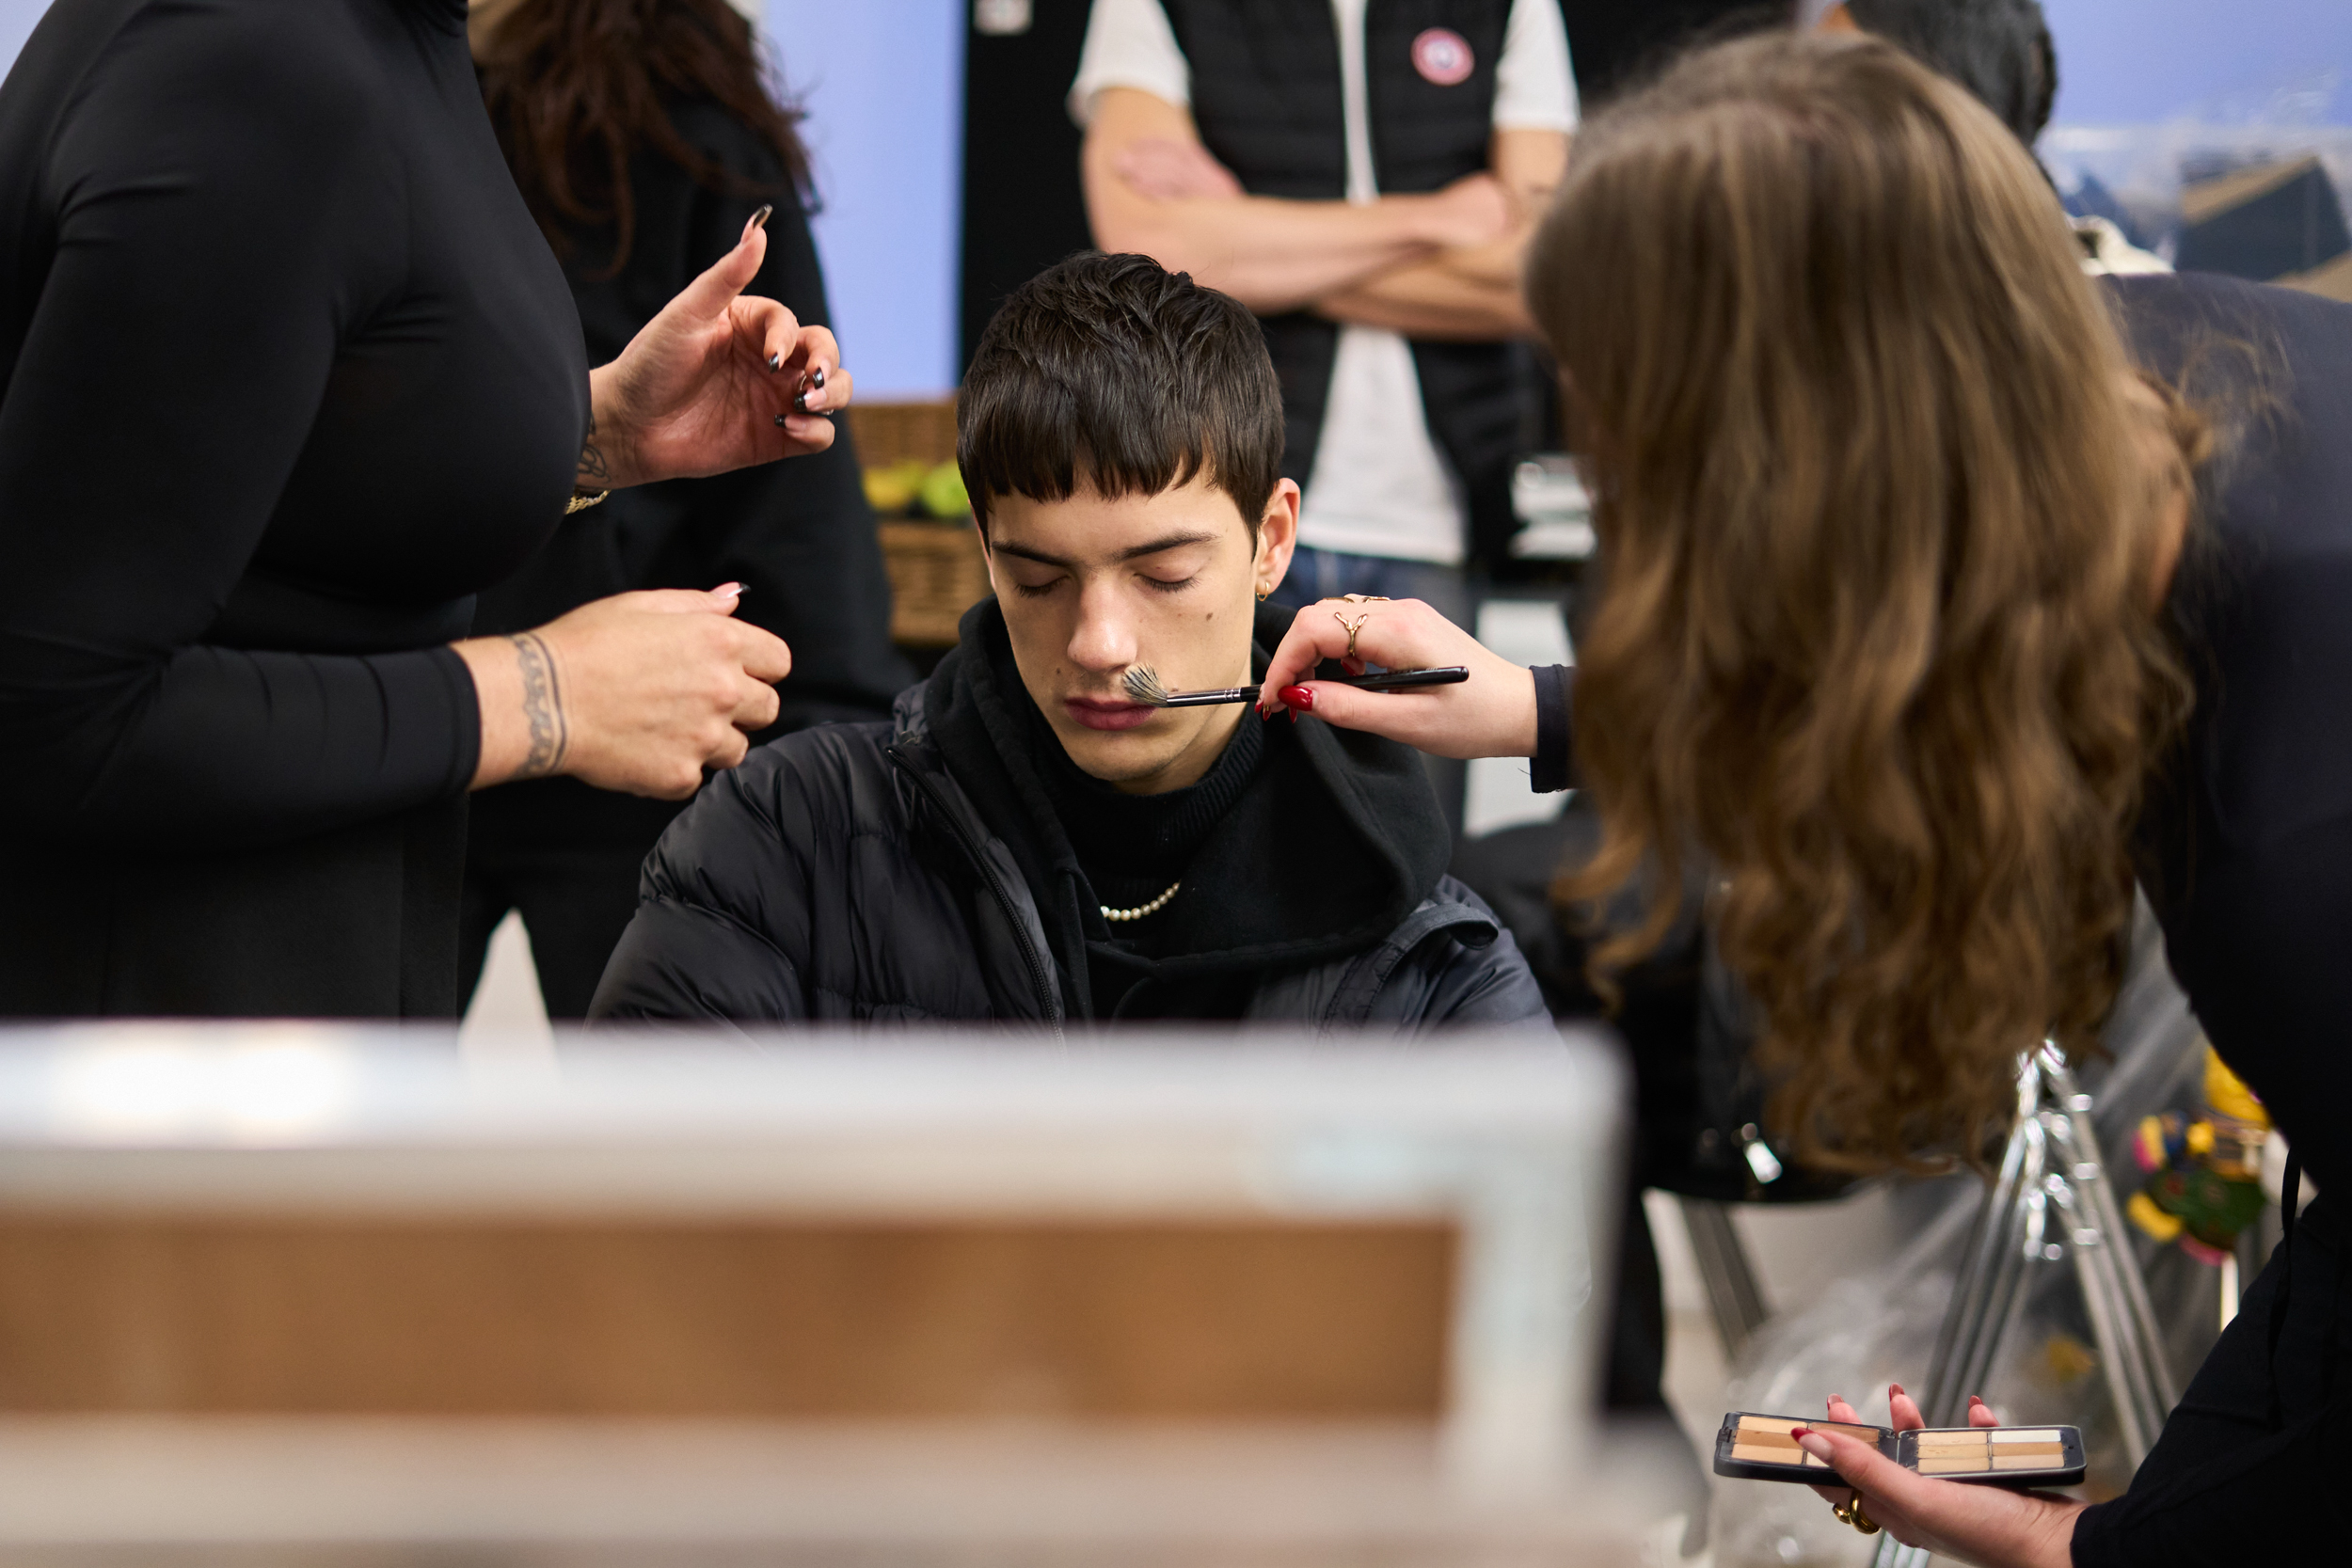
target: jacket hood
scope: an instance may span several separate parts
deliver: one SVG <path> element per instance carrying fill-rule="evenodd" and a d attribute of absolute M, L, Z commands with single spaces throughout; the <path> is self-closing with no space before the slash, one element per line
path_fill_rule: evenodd
<path fill-rule="evenodd" d="M 958 643 L 928 681 L 900 695 L 898 744 L 934 747 L 990 830 L 1005 842 L 1033 893 L 1062 974 L 1066 1005 L 1080 1017 L 1090 1012 L 1089 973 L 1100 963 L 1132 968 L 1138 978 L 1174 982 L 1318 962 L 1368 948 L 1383 941 L 1436 888 L 1451 854 L 1451 837 L 1418 754 L 1400 744 L 1307 718 L 1271 747 L 1267 762 L 1194 854 L 1182 889 L 1165 911 L 1160 958 L 1142 958 L 1114 942 L 1030 755 L 1033 705 L 1016 676 L 1000 606 L 991 597 L 965 613 Z M 1261 605 L 1253 630 L 1252 674 L 1262 675 L 1294 612 Z"/>

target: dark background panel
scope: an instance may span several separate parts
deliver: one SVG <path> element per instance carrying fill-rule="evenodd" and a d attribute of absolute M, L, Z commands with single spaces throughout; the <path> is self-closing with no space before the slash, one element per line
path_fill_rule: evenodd
<path fill-rule="evenodd" d="M 1580 96 L 1587 113 L 1602 105 L 1611 95 L 1639 81 L 1682 47 L 1743 31 L 1787 23 L 1793 13 L 1795 0 L 1561 0 Z"/>
<path fill-rule="evenodd" d="M 1077 69 L 1091 0 L 1034 0 L 1028 31 L 1009 37 L 981 34 L 967 16 L 963 221 L 961 300 L 961 364 L 968 364 L 982 329 L 1005 297 L 1024 281 L 1068 255 L 1091 246 L 1079 182 L 1080 132 L 1068 115 L 1065 99 Z"/>

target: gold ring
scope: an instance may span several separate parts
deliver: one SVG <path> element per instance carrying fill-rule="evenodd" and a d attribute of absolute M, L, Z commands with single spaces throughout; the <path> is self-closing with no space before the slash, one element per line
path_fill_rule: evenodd
<path fill-rule="evenodd" d="M 1866 1536 L 1880 1533 L 1882 1527 L 1865 1513 L 1863 1497 L 1857 1493 L 1853 1496 L 1850 1521 L 1855 1528 Z"/>
<path fill-rule="evenodd" d="M 1833 1515 L 1842 1524 L 1851 1525 L 1854 1521 L 1854 1512 L 1859 1494 L 1851 1497 L 1846 1502 L 1833 1504 Z"/>
<path fill-rule="evenodd" d="M 1359 616 L 1351 623 L 1343 612 L 1334 611 L 1334 619 L 1349 634 L 1344 657 L 1348 659 L 1357 659 L 1357 638 L 1369 618 L 1368 613 Z"/>

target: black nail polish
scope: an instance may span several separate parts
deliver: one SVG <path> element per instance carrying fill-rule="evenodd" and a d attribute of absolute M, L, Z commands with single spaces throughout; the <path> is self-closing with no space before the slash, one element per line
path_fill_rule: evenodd
<path fill-rule="evenodd" d="M 787 422 L 787 416 L 779 414 L 774 417 L 774 424 L 779 427 L 785 426 Z"/>
<path fill-rule="evenodd" d="M 771 372 L 781 371 L 782 356 L 778 354 L 771 354 L 769 357 L 767 363 Z"/>
<path fill-rule="evenodd" d="M 807 413 L 807 393 L 800 393 L 795 396 L 793 403 L 795 410 L 803 414 Z"/>
<path fill-rule="evenodd" d="M 763 204 L 753 215 L 751 221 L 753 228 L 763 228 L 773 211 L 772 204 Z"/>
<path fill-rule="evenodd" d="M 812 372 L 813 381 L 816 388 L 821 389 L 826 384 L 826 373 L 822 366 L 818 366 Z"/>

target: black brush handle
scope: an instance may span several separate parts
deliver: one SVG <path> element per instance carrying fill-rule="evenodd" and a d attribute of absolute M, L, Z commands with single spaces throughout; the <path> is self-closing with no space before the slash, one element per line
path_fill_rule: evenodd
<path fill-rule="evenodd" d="M 1252 686 L 1243 688 L 1220 689 L 1173 693 L 1158 705 L 1168 707 L 1183 707 L 1256 702 L 1261 689 Z"/>
<path fill-rule="evenodd" d="M 1361 689 L 1379 690 L 1462 683 L 1470 677 L 1467 667 L 1456 666 L 1385 672 L 1381 673 L 1334 679 L 1329 684 L 1348 686 Z M 1255 702 L 1261 688 L 1252 687 L 1199 690 L 1170 694 L 1160 706 L 1182 707 Z"/>
<path fill-rule="evenodd" d="M 1462 683 L 1469 678 L 1468 667 L 1454 666 L 1393 671 L 1335 679 L 1330 684 L 1347 686 L 1360 689 L 1376 690 Z"/>

